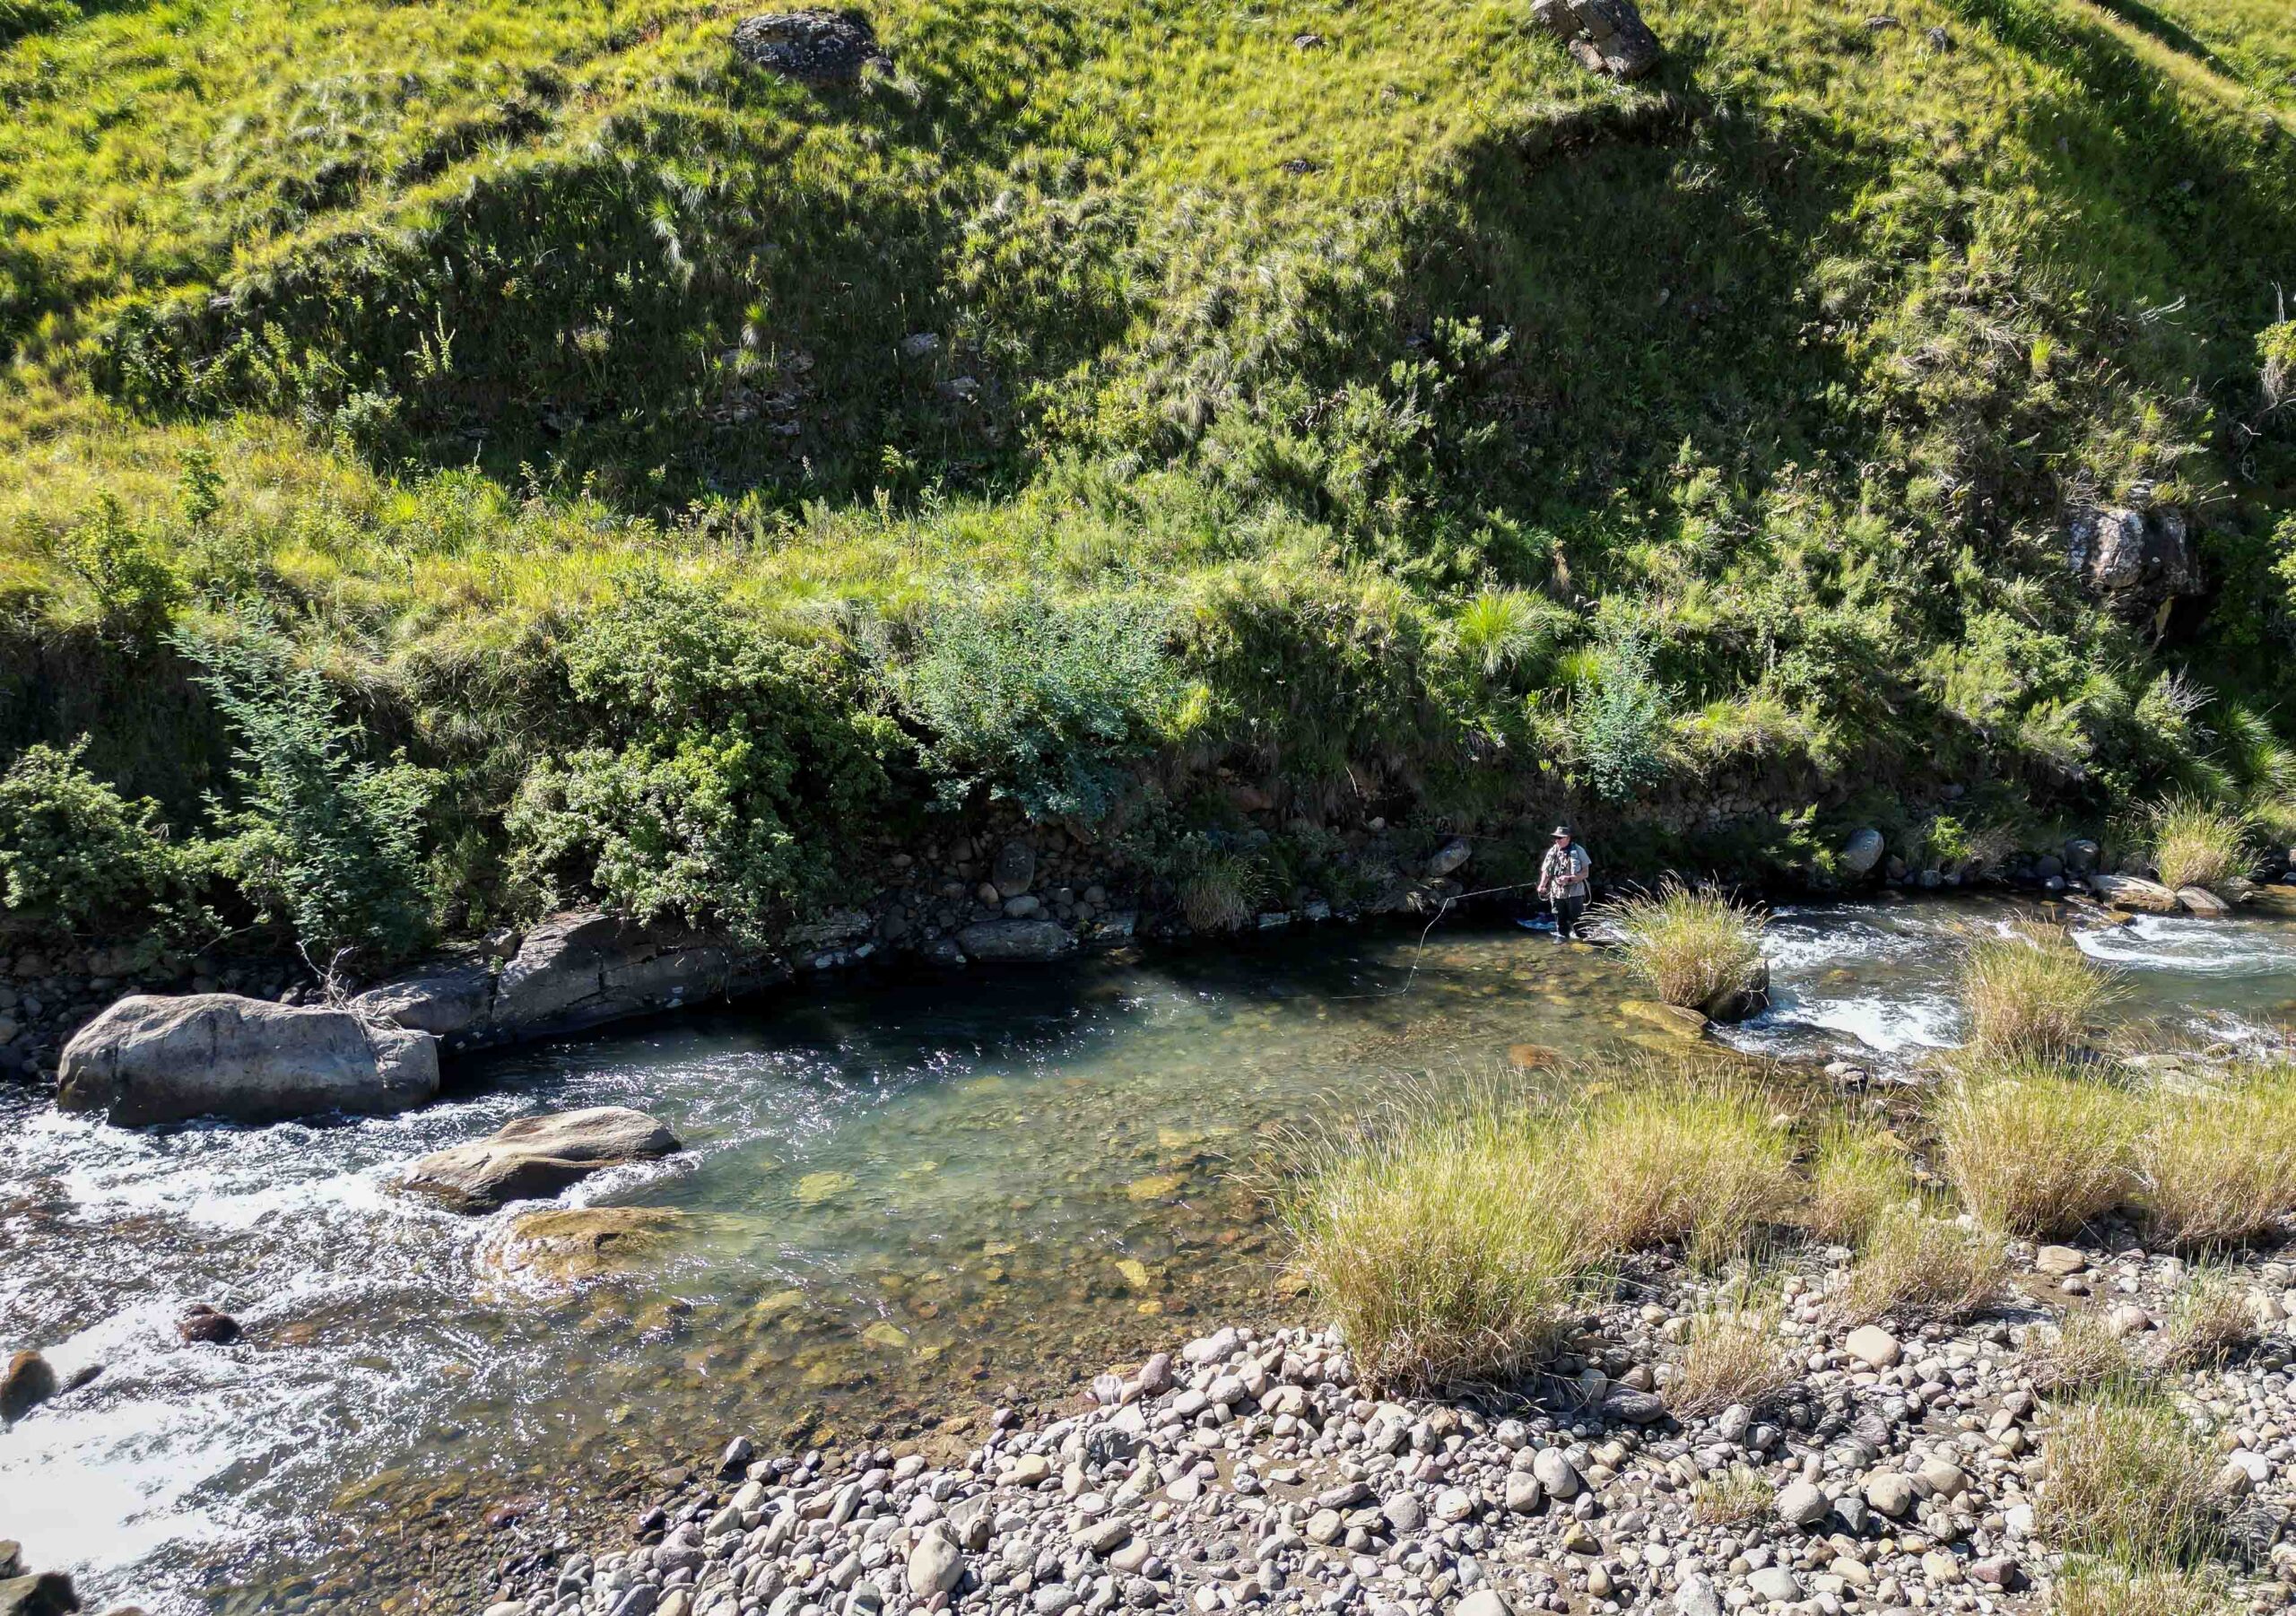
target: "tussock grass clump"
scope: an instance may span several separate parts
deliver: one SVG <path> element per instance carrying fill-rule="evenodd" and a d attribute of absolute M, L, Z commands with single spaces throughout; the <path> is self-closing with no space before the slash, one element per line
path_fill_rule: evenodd
<path fill-rule="evenodd" d="M 1726 1297 L 1693 1316 L 1665 1397 L 1669 1408 L 1680 1417 L 1699 1418 L 1717 1413 L 1736 1403 L 1757 1408 L 1778 1398 L 1799 1378 L 1778 1331 L 1779 1316 L 1775 1304 L 1745 1296 Z"/>
<path fill-rule="evenodd" d="M 1933 1111 L 1941 1165 L 1968 1209 L 1991 1228 L 2019 1236 L 2041 1237 L 2074 1230 L 2118 1204 L 2132 1189 L 2133 1151 L 2143 1125 L 2143 1111 L 2131 1096 L 2113 1086 L 2078 1079 L 2040 1064 L 2023 1064 L 1982 1076 L 1966 1075 L 1951 1083 Z"/>
<path fill-rule="evenodd" d="M 2187 886 L 2215 888 L 2231 877 L 2245 874 L 2248 867 L 2248 847 L 2252 827 L 2247 815 L 2214 806 L 2196 797 L 2181 797 L 2165 802 L 2153 811 L 2152 862 L 2161 882 L 2174 889 Z"/>
<path fill-rule="evenodd" d="M 1959 991 L 1970 1021 L 1969 1049 L 1988 1057 L 2050 1057 L 2078 1048 L 2093 1033 L 2102 1015 L 2125 995 L 2117 975 L 2081 954 L 2063 928 L 2023 924 L 2005 936 L 1984 938 L 1971 944 L 1962 967 Z"/>
<path fill-rule="evenodd" d="M 1692 1511 L 1697 1521 L 1709 1525 L 1748 1525 L 1768 1521 L 1775 1504 L 1776 1485 L 1748 1465 L 1733 1465 L 1728 1471 L 1700 1480 L 1692 1492 Z"/>
<path fill-rule="evenodd" d="M 1919 1199 L 1920 1193 L 1901 1148 L 1877 1129 L 1839 1119 L 1821 1131 L 1810 1167 L 1810 1186 L 1800 1221 L 1814 1238 L 1838 1244 L 1857 1246 L 1890 1210 Z"/>
<path fill-rule="evenodd" d="M 2172 1568 L 2131 1568 L 2108 1560 L 2081 1560 L 2068 1563 L 2057 1579 L 2046 1609 L 2048 1616 L 2239 1616 L 2248 1607 L 2233 1599 L 2220 1573 Z"/>
<path fill-rule="evenodd" d="M 1715 891 L 1693 891 L 1671 879 L 1653 892 L 1608 904 L 1604 911 L 1621 930 L 1627 965 L 1665 1003 L 1700 1008 L 1720 998 L 1750 989 L 1759 982 L 1762 965 L 1761 939 L 1767 918 L 1759 911 Z"/>
<path fill-rule="evenodd" d="M 2124 1342 L 2113 1334 L 2100 1313 L 2088 1308 L 2070 1312 L 2045 1336 L 2038 1334 L 2026 1342 L 2025 1366 L 2037 1392 L 2048 1396 L 2066 1396 L 2129 1377 L 2135 1367 Z"/>
<path fill-rule="evenodd" d="M 1852 1322 L 1864 1323 L 1887 1318 L 1950 1322 L 1967 1318 L 1984 1309 L 1997 1295 L 2008 1273 L 2008 1258 L 2000 1239 L 1985 1231 L 1970 1229 L 1909 1204 L 1887 1212 L 1872 1227 L 1842 1296 L 1843 1311 Z"/>
<path fill-rule="evenodd" d="M 2172 1371 L 2218 1368 L 2237 1351 L 2256 1342 L 2260 1334 L 2260 1324 L 2249 1303 L 2248 1287 L 2234 1272 L 2211 1268 L 2195 1273 L 2175 1297 L 2157 1349 L 2161 1366 Z"/>
<path fill-rule="evenodd" d="M 2041 1447 L 2043 1478 L 2037 1502 L 2037 1534 L 2066 1551 L 2109 1555 L 2126 1564 L 2166 1566 L 2189 1564 L 2206 1555 L 2221 1539 L 2223 1525 L 2211 1453 L 2166 1397 L 2123 1384 L 2106 1388 L 2061 1412 Z"/>
<path fill-rule="evenodd" d="M 1339 1325 L 1366 1388 L 1381 1393 L 1433 1389 L 1463 1382 L 1512 1378 L 1546 1353 L 1578 1290 L 1588 1250 L 1575 1213 L 1571 1176 L 1559 1170 L 1548 1126 L 1487 1102 L 1464 1116 L 1409 1118 L 1386 1137 L 1310 1144 L 1302 1173 L 1283 1195 L 1281 1210 L 1295 1246 L 1294 1266 Z"/>
<path fill-rule="evenodd" d="M 2135 1147 L 2136 1165 L 2144 1199 L 2155 1233 L 2163 1244 L 2187 1249 L 2237 1244 L 2266 1234 L 2296 1208 L 2296 1069 L 2283 1064 L 2239 1067 L 2213 1090 L 2160 1093 L 2152 1101 L 2150 1123 Z"/>
<path fill-rule="evenodd" d="M 1577 1108 L 1566 1146 L 1590 1236 L 1604 1250 L 1625 1252 L 1682 1241 L 1699 1261 L 1715 1261 L 1747 1250 L 1761 1232 L 1787 1217 L 1793 1199 L 1791 1132 L 1766 1095 L 1752 1085 L 1728 1079 L 1657 1076 L 1645 1073 L 1617 1091 L 1597 1096 Z"/>
<path fill-rule="evenodd" d="M 1258 894 L 1265 882 L 1257 863 L 1241 854 L 1216 851 L 1196 860 L 1178 882 L 1175 898 L 1191 929 L 1205 934 L 1230 933 L 1241 929 L 1254 918 Z"/>

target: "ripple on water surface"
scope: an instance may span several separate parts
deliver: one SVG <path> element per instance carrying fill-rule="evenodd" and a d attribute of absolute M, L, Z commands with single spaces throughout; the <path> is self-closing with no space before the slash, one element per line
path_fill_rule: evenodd
<path fill-rule="evenodd" d="M 1390 1099 L 1401 1076 L 1487 1071 L 1517 1044 L 1588 1056 L 1650 1036 L 1616 1011 L 1635 992 L 1613 956 L 1506 932 L 1330 933 L 1229 953 L 997 972 L 764 1003 L 464 1064 L 440 1103 L 400 1118 L 126 1134 L 17 1098 L 0 1117 L 9 1147 L 0 1163 L 0 1312 L 65 1371 L 100 1362 L 103 1375 L 0 1438 L 0 1495 L 34 1559 L 78 1568 L 92 1604 L 136 1597 L 158 1612 L 190 1610 L 203 1584 L 269 1581 L 309 1560 L 335 1528 L 419 1496 L 462 1522 L 546 1478 L 580 1488 L 746 1429 L 766 1439 L 913 1429 L 997 1396 L 1007 1381 L 1043 1386 L 1185 1331 L 1158 1316 L 1207 1316 L 1265 1305 L 1274 1264 L 1253 1203 L 1232 1176 L 1270 1129 Z M 413 1158 L 535 1110 L 631 1104 L 668 1121 L 690 1148 L 676 1158 L 593 1178 L 554 1204 L 646 1207 L 645 1240 L 590 1284 L 565 1285 L 490 1267 L 520 1208 L 472 1220 L 391 1195 L 388 1183 Z M 1907 904 L 1782 910 L 1771 932 L 1779 1004 L 1739 1036 L 1753 1047 L 1916 1049 L 1949 1039 L 1955 927 L 2002 924 L 2007 906 Z M 2284 975 L 2130 961 L 2177 1001 L 2205 976 L 2226 1003 L 2255 1009 L 2286 991 Z M 238 1315 L 248 1337 L 230 1349 L 179 1345 L 173 1321 L 200 1300 Z M 359 1562 L 359 1575 L 390 1579 L 420 1561 Z M 2239 948 L 2290 948 L 2286 929 Z"/>

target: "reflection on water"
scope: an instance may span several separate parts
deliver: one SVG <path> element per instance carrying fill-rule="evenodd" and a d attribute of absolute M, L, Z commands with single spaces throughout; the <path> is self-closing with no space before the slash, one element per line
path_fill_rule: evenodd
<path fill-rule="evenodd" d="M 0 1315 L 65 1372 L 101 1363 L 101 1377 L 0 1436 L 8 1530 L 39 1564 L 76 1566 L 91 1604 L 136 1596 L 156 1611 L 197 1608 L 199 1588 L 265 1578 L 316 1551 L 328 1520 L 417 1496 L 467 1518 L 546 1477 L 595 1486 L 636 1464 L 689 1455 L 727 1432 L 813 1440 L 919 1431 L 1003 1390 L 1091 1370 L 1180 1329 L 1149 1319 L 1266 1307 L 1274 1264 L 1232 1168 L 1270 1128 L 1387 1099 L 1403 1076 L 1488 1070 L 1522 1042 L 1590 1056 L 1665 1040 L 1616 1011 L 1633 990 L 1611 956 L 1509 930 L 1408 934 L 1334 932 L 1219 955 L 1092 961 L 796 997 L 464 1066 L 440 1104 L 400 1118 L 126 1134 L 16 1099 L 2 1112 Z M 391 1195 L 387 1183 L 413 1158 L 530 1111 L 610 1103 L 637 1106 L 669 1122 L 689 1150 L 577 1186 L 561 1202 L 662 1209 L 657 1244 L 602 1283 L 570 1287 L 502 1277 L 484 1261 L 513 1212 L 467 1220 Z M 1788 909 L 1772 929 L 1778 1006 L 1734 1037 L 1752 1049 L 1902 1058 L 1955 1036 L 1948 995 L 1957 927 L 2001 924 L 2008 907 L 1967 902 Z M 2296 929 L 2247 920 L 2199 930 L 2169 921 L 2083 944 L 2140 972 L 2140 1011 L 2188 1016 L 2285 1013 Z M 248 1338 L 232 1349 L 181 1347 L 172 1323 L 195 1300 L 235 1313 Z"/>

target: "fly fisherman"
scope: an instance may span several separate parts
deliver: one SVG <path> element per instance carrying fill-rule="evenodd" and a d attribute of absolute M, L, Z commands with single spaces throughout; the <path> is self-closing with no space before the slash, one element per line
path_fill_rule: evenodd
<path fill-rule="evenodd" d="M 1556 827 L 1552 846 L 1543 860 L 1537 889 L 1539 896 L 1552 902 L 1558 942 L 1574 941 L 1588 898 L 1591 859 L 1585 850 L 1575 843 L 1569 826 Z"/>

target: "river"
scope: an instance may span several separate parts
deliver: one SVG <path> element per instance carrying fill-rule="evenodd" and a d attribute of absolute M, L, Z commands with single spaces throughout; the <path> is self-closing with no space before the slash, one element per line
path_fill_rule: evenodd
<path fill-rule="evenodd" d="M 1412 1079 L 1446 1082 L 1497 1068 L 1520 1043 L 1599 1057 L 1657 1036 L 1616 1010 L 1634 991 L 1613 955 L 1509 928 L 1448 926 L 1433 934 L 1334 927 L 1205 951 L 832 986 L 462 1063 L 439 1104 L 402 1117 L 131 1133 L 65 1115 L 21 1089 L 0 1094 L 0 1347 L 40 1346 L 61 1373 L 100 1363 L 100 1377 L 0 1434 L 0 1535 L 20 1538 L 32 1564 L 74 1571 L 90 1608 L 135 1598 L 155 1613 L 340 1606 L 419 1609 L 439 1542 L 479 1540 L 489 1508 L 541 1497 L 587 1521 L 608 1487 L 746 1431 L 762 1442 L 917 1438 L 1190 1332 L 1187 1323 L 1278 1309 L 1275 1246 L 1235 1174 L 1272 1131 L 1380 1104 Z M 566 1288 L 500 1275 L 483 1259 L 511 1213 L 461 1218 L 393 1195 L 390 1181 L 413 1158 L 535 1110 L 631 1105 L 664 1118 L 690 1147 L 674 1160 L 590 1180 L 561 1202 L 667 1209 L 658 1245 L 607 1282 Z M 1903 1068 L 1957 1037 L 1950 986 L 1959 938 L 2025 912 L 2006 901 L 1963 898 L 1787 908 L 1773 920 L 1774 1008 L 1730 1037 L 1748 1051 Z M 2083 947 L 2128 971 L 2128 1013 L 2188 1044 L 2266 1037 L 2296 1019 L 2296 923 L 2154 919 L 2082 935 Z M 234 1313 L 247 1335 L 231 1348 L 181 1345 L 173 1322 L 196 1301 Z"/>

